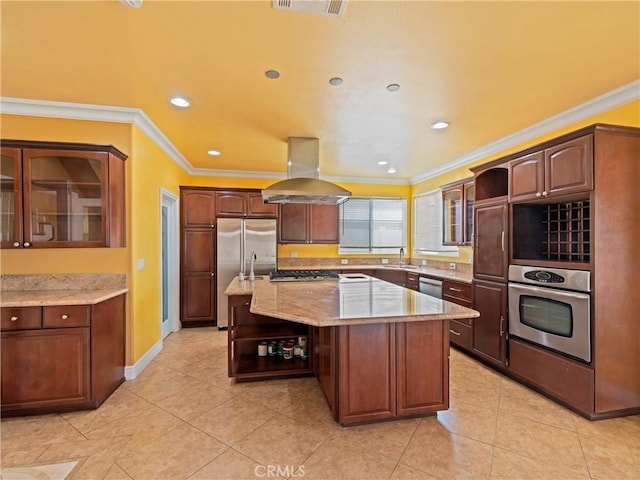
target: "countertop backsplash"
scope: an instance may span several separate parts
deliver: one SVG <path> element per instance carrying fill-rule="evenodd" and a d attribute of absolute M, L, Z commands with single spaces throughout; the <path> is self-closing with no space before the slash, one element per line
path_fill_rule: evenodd
<path fill-rule="evenodd" d="M 299 266 L 303 266 L 307 267 L 311 266 L 324 267 L 346 268 L 358 266 L 371 268 L 397 266 L 398 258 L 389 257 L 389 264 L 382 264 L 380 258 L 348 258 L 348 264 L 345 265 L 341 264 L 341 258 L 295 258 L 279 257 L 277 266 L 281 269 L 294 269 Z M 450 271 L 450 263 L 455 263 L 456 266 L 455 271 L 458 273 L 472 273 L 472 264 L 435 260 L 426 260 L 426 265 L 421 265 L 421 259 L 406 259 L 407 264 L 412 265 Z"/>
<path fill-rule="evenodd" d="M 127 275 L 123 273 L 62 273 L 58 274 L 27 274 L 23 275 L 15 274 L 6 274 L 0 275 L 0 291 L 24 291 L 65 290 L 92 290 L 115 289 L 127 288 Z"/>

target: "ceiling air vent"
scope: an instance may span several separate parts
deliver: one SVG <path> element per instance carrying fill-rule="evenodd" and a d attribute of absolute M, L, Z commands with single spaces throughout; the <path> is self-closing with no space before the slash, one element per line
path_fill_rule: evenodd
<path fill-rule="evenodd" d="M 343 16 L 346 5 L 346 0 L 273 0 L 273 7 L 276 9 L 327 16 Z"/>

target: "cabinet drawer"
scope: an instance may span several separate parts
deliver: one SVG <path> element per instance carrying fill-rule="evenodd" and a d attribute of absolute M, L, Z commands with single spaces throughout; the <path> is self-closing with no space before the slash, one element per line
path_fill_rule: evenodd
<path fill-rule="evenodd" d="M 444 279 L 443 284 L 443 296 L 449 297 L 453 297 L 461 300 L 465 302 L 471 303 L 472 297 L 471 284 L 449 281 Z M 467 307 L 467 303 L 455 302 L 460 304 Z"/>
<path fill-rule="evenodd" d="M 416 273 L 407 273 L 406 278 L 406 288 L 409 288 L 416 291 L 419 291 L 419 275 Z"/>
<path fill-rule="evenodd" d="M 451 342 L 462 347 L 470 350 L 472 347 L 472 327 L 464 323 L 454 320 L 449 320 L 449 337 Z"/>
<path fill-rule="evenodd" d="M 37 307 L 9 307 L 0 309 L 1 311 L 1 330 L 13 330 L 36 329 L 41 328 L 41 307 Z"/>
<path fill-rule="evenodd" d="M 69 306 L 47 306 L 43 307 L 43 328 L 49 328 L 74 327 L 89 326 L 89 306 L 83 305 L 71 305 Z"/>

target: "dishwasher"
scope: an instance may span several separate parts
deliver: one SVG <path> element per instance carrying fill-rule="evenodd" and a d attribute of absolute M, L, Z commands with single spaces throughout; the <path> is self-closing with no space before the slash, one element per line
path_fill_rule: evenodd
<path fill-rule="evenodd" d="M 419 291 L 421 292 L 437 298 L 442 298 L 442 281 L 436 279 L 424 277 L 420 277 L 419 282 Z"/>

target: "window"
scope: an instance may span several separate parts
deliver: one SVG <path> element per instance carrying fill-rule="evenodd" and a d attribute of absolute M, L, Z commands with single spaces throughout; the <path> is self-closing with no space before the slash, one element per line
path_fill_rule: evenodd
<path fill-rule="evenodd" d="M 406 203 L 406 199 L 398 198 L 352 198 L 340 205 L 339 211 L 340 233 L 339 253 L 343 254 L 354 253 L 395 253 L 401 248 L 406 248 Z"/>
<path fill-rule="evenodd" d="M 442 194 L 441 190 L 435 190 L 419 196 L 414 197 L 413 220 L 413 254 L 458 256 L 458 248 L 454 246 L 443 246 L 443 207 Z"/>

